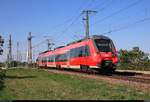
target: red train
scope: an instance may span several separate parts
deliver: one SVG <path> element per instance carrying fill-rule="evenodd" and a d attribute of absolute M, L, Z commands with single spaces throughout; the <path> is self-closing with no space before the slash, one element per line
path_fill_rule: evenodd
<path fill-rule="evenodd" d="M 83 70 L 94 69 L 106 69 L 106 68 L 113 71 L 116 69 L 116 66 L 118 62 L 118 59 L 116 49 L 111 39 L 105 36 L 101 35 L 94 35 L 90 38 L 88 39 L 84 39 L 65 45 L 67 46 L 62 46 L 50 51 L 47 51 L 40 53 L 37 59 L 37 62 L 36 62 L 39 67 L 49 67 L 66 68 L 74 68 Z"/>

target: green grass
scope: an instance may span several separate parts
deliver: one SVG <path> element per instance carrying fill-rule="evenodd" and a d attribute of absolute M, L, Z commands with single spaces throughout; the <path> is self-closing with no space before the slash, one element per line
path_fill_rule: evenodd
<path fill-rule="evenodd" d="M 34 69 L 12 69 L 6 71 L 5 83 L 5 87 L 1 90 L 0 91 L 0 99 L 4 100 L 11 99 L 16 99 L 20 100 L 25 99 L 36 99 L 41 100 L 45 99 L 52 100 L 83 100 L 94 100 L 101 99 L 99 100 L 108 99 L 136 99 L 141 100 L 150 99 L 150 92 L 140 92 L 122 85 L 111 85 L 103 81 L 99 81 L 90 79 L 82 78 L 84 77 L 70 75 L 56 74 L 40 70 Z"/>

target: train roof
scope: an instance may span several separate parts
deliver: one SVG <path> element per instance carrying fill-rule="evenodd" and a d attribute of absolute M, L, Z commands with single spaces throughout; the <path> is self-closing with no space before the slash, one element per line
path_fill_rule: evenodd
<path fill-rule="evenodd" d="M 89 38 L 88 39 L 109 39 L 110 41 L 110 38 L 106 36 L 102 35 L 94 35 Z M 81 39 L 76 41 L 74 41 L 66 45 L 67 46 L 77 43 L 87 40 L 86 38 Z M 54 50 L 49 50 L 39 53 L 42 54 L 46 53 L 50 51 L 54 51 L 61 48 L 66 47 L 64 46 L 61 46 L 54 48 Z"/>
<path fill-rule="evenodd" d="M 110 38 L 103 35 L 93 35 L 92 37 L 88 38 L 89 39 L 110 39 Z M 70 43 L 66 45 L 66 46 L 80 42 L 85 41 L 83 40 L 88 40 L 85 38 L 78 40 Z"/>
<path fill-rule="evenodd" d="M 93 35 L 92 38 L 95 39 L 111 39 L 109 37 L 102 35 Z"/>
<path fill-rule="evenodd" d="M 53 49 L 55 50 L 66 46 L 60 46 L 55 48 Z"/>
<path fill-rule="evenodd" d="M 44 51 L 38 54 L 42 54 L 48 52 L 48 50 L 46 51 Z"/>

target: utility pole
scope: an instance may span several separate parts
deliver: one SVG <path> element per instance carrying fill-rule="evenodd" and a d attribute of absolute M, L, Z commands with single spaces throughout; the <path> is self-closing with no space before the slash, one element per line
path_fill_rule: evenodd
<path fill-rule="evenodd" d="M 83 13 L 85 14 L 85 18 L 82 19 L 86 21 L 86 30 L 85 28 L 86 35 L 87 40 L 90 36 L 89 33 L 89 14 L 98 12 L 96 11 L 88 10 L 84 10 Z"/>
<path fill-rule="evenodd" d="M 48 51 L 51 50 L 52 47 L 51 46 L 55 44 L 50 42 L 53 41 L 49 38 L 50 39 L 46 38 L 51 36 L 43 36 L 43 37 L 48 39 L 46 39 L 47 43 Z"/>
<path fill-rule="evenodd" d="M 12 42 L 11 35 L 10 33 L 9 38 L 8 51 L 8 67 L 11 67 L 12 55 Z"/>
<path fill-rule="evenodd" d="M 20 61 L 19 56 L 19 42 L 17 42 L 17 61 Z"/>
<path fill-rule="evenodd" d="M 47 39 L 48 51 L 51 50 L 50 45 L 51 45 L 50 40 L 51 39 Z"/>
<path fill-rule="evenodd" d="M 3 49 L 1 47 L 2 47 L 4 43 L 4 38 L 3 40 L 1 34 L 0 36 L 0 55 L 4 54 L 3 53 Z"/>
<path fill-rule="evenodd" d="M 28 64 L 32 64 L 32 39 L 31 32 L 29 32 L 28 41 Z"/>
<path fill-rule="evenodd" d="M 47 38 L 47 41 L 48 51 L 51 50 L 51 45 L 54 45 L 54 43 L 51 43 L 49 38 L 48 40 Z"/>

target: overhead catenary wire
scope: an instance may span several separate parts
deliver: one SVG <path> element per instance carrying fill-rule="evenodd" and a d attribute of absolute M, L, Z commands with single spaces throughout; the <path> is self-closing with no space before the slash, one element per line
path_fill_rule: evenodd
<path fill-rule="evenodd" d="M 134 22 L 121 27 L 111 30 L 107 32 L 101 34 L 108 34 L 113 32 L 117 32 L 122 30 L 127 29 L 132 26 L 136 24 L 143 23 L 141 22 L 149 21 L 150 19 L 150 17 L 147 17 L 145 18 Z"/>
<path fill-rule="evenodd" d="M 105 20 L 114 16 L 130 8 L 140 3 L 141 1 L 142 0 L 137 0 L 137 1 L 130 4 L 125 7 L 118 10 L 119 11 L 114 12 L 107 16 L 106 16 L 103 18 L 99 20 L 92 24 L 93 25 L 95 25 L 99 23 L 104 21 Z"/>
<path fill-rule="evenodd" d="M 108 0 L 110 1 L 106 0 L 105 1 L 101 3 L 93 8 L 94 9 L 99 12 L 105 10 L 109 5 L 113 3 L 113 0 Z M 99 8 L 100 7 L 102 8 Z"/>
<path fill-rule="evenodd" d="M 89 7 L 90 7 L 94 4 L 95 0 L 92 0 L 88 3 L 90 4 L 88 4 L 83 8 L 81 9 L 89 9 Z"/>
<path fill-rule="evenodd" d="M 74 18 L 76 19 L 72 19 L 72 21 L 68 27 L 62 32 L 62 34 L 68 31 L 74 24 L 81 16 L 82 14 L 81 12 L 79 15 Z M 89 4 L 85 6 L 86 7 L 82 9 L 87 9 L 89 7 L 93 4 L 94 0 L 91 0 L 91 2 L 89 2 Z M 78 11 L 79 11 L 83 8 L 81 6 Z"/>
<path fill-rule="evenodd" d="M 73 25 L 81 16 L 83 14 L 81 14 L 77 16 L 70 24 L 61 34 L 63 34 L 69 30 Z"/>
<path fill-rule="evenodd" d="M 71 22 L 74 18 L 74 16 L 72 16 L 72 17 L 64 21 L 64 22 L 54 26 L 53 28 L 52 26 L 53 30 L 57 30 L 55 29 L 58 28 L 62 26 L 66 25 Z M 83 6 L 85 6 L 85 2 L 83 2 L 76 11 L 77 12 L 81 10 L 82 8 L 83 10 Z M 89 2 L 90 3 L 86 5 L 86 7 L 88 7 L 93 3 Z M 92 1 L 93 1 L 94 0 L 92 0 Z"/>
<path fill-rule="evenodd" d="M 83 14 L 81 13 L 78 15 L 73 19 L 72 20 L 69 25 L 64 29 L 66 30 L 63 30 L 60 34 L 62 35 L 68 31 L 77 21 L 81 16 Z M 93 0 L 89 3 L 89 4 L 84 7 L 84 8 L 82 9 L 87 8 L 92 5 L 92 3 L 95 1 Z M 59 39 L 61 37 L 62 38 L 64 36 L 59 36 Z M 82 7 L 80 7 L 79 10 L 80 11 Z"/>
<path fill-rule="evenodd" d="M 61 24 L 57 24 L 52 27 L 51 26 L 51 31 L 57 31 L 55 30 L 61 27 L 61 26 L 65 26 L 71 22 L 74 18 L 74 16 L 70 17 L 71 18 L 64 20 L 66 21 L 59 23 Z M 82 2 L 78 9 L 75 11 L 77 12 L 82 9 L 85 4 L 85 2 Z M 61 32 L 61 31 L 60 30 L 60 32 Z M 56 32 L 56 34 L 57 34 L 57 33 Z M 40 33 L 40 35 L 41 35 L 41 34 Z"/>
<path fill-rule="evenodd" d="M 109 1 L 105 0 L 103 2 L 99 2 L 101 3 L 92 8 L 93 9 L 98 9 L 96 8 L 101 7 L 101 5 L 103 5 Z"/>
<path fill-rule="evenodd" d="M 56 27 L 57 28 L 58 28 L 64 25 L 66 25 L 66 23 L 70 23 L 68 22 L 72 21 L 73 17 L 73 16 L 63 22 L 59 24 L 54 26 L 53 29 L 54 31 Z M 85 5 L 84 1 L 79 7 L 77 10 L 77 11 L 81 9 L 82 9 L 83 5 Z"/>
<path fill-rule="evenodd" d="M 106 9 L 108 5 L 112 4 L 113 0 L 109 0 L 109 3 L 108 0 L 106 0 L 100 3 L 101 4 L 95 5 L 97 6 L 92 8 L 92 9 L 96 9 L 98 8 L 98 10 L 95 11 L 99 12 L 102 11 Z M 85 27 L 85 23 L 83 21 L 84 29 Z M 99 8 L 97 7 L 101 7 L 102 8 Z M 103 5 L 104 5 L 104 6 L 103 7 Z M 81 29 L 80 28 L 80 30 L 81 30 Z M 77 32 L 77 31 L 76 30 L 76 32 Z"/>
<path fill-rule="evenodd" d="M 34 49 L 40 45 L 45 43 L 47 40 L 47 39 L 43 41 L 42 41 L 39 43 L 33 46 L 32 45 L 32 49 Z"/>

